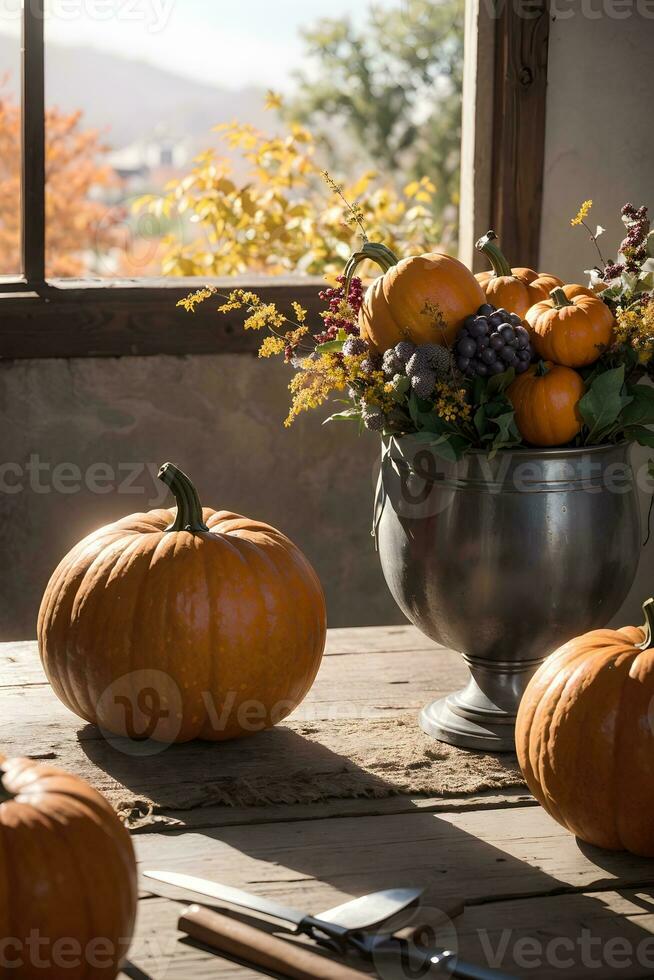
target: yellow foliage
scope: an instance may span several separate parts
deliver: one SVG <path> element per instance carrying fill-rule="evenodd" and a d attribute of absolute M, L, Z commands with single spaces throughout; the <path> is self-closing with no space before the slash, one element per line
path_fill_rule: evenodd
<path fill-rule="evenodd" d="M 163 273 L 172 276 L 214 276 L 239 275 L 247 272 L 281 274 L 289 271 L 330 276 L 340 273 L 353 247 L 353 224 L 363 226 L 369 239 L 383 241 L 399 255 L 413 254 L 437 245 L 438 228 L 429 207 L 435 188 L 428 178 L 413 182 L 400 192 L 368 170 L 344 185 L 329 181 L 336 192 L 331 201 L 317 157 L 317 144 L 309 131 L 294 123 L 279 135 L 269 135 L 248 124 L 236 122 L 216 127 L 227 147 L 241 156 L 248 172 L 238 180 L 228 158 L 211 149 L 197 157 L 190 174 L 169 184 L 162 197 L 143 197 L 136 205 L 141 212 L 183 217 L 185 232 L 181 239 L 174 232 L 164 238 Z M 348 214 L 339 196 L 341 191 L 354 205 Z M 274 109 L 275 93 L 269 93 L 268 102 Z"/>

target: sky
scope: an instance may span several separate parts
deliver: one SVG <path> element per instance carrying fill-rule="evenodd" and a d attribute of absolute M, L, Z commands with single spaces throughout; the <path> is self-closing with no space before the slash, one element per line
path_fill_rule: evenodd
<path fill-rule="evenodd" d="M 355 22 L 365 21 L 372 0 L 47 0 L 46 39 L 58 43 L 96 47 L 131 58 L 146 61 L 193 79 L 235 89 L 251 84 L 287 91 L 292 84 L 292 72 L 303 65 L 303 50 L 298 29 L 326 16 L 339 17 L 348 13 Z M 21 0 L 0 0 L 0 32 L 18 35 Z M 403 0 L 374 0 L 376 6 L 398 6 Z"/>

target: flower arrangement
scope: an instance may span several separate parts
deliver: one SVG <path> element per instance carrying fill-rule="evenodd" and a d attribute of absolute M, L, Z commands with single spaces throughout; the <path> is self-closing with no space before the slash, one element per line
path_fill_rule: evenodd
<path fill-rule="evenodd" d="M 511 269 L 490 231 L 477 245 L 492 261 L 493 271 L 475 276 L 455 259 L 435 252 L 399 260 L 387 246 L 368 241 L 361 206 L 349 203 L 342 188 L 325 174 L 330 187 L 346 205 L 348 221 L 357 227 L 364 241 L 339 277 L 319 295 L 326 305 L 319 324 L 309 325 L 307 311 L 296 302 L 288 315 L 252 292 L 238 289 L 220 297 L 219 313 L 242 309 L 244 329 L 266 330 L 259 357 L 282 356 L 294 373 L 289 383 L 291 406 L 284 424 L 288 426 L 303 412 L 334 402 L 337 409 L 326 421 L 351 421 L 386 435 L 411 435 L 430 444 L 439 455 L 452 460 L 473 449 L 493 454 L 513 446 L 584 446 L 626 439 L 654 447 L 654 390 L 642 380 L 654 374 L 654 239 L 646 208 L 627 205 L 621 210 L 627 233 L 615 262 L 605 261 L 597 242 L 604 229 L 593 231 L 587 221 L 593 201 L 585 201 L 571 224 L 587 228 L 601 261 L 590 273 L 590 285 L 566 285 L 555 276 L 526 269 Z M 380 265 L 383 274 L 366 289 L 355 271 L 367 259 Z M 180 302 L 188 312 L 219 293 L 208 286 Z"/>

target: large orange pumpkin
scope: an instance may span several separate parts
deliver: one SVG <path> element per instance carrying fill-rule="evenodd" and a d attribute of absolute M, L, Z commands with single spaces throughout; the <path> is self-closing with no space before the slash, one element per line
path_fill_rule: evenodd
<path fill-rule="evenodd" d="M 554 287 L 562 285 L 562 281 L 557 277 L 548 273 L 538 273 L 531 269 L 521 267 L 511 268 L 497 243 L 497 235 L 491 230 L 476 243 L 476 248 L 488 257 L 493 270 L 477 274 L 476 278 L 481 285 L 488 302 L 498 308 L 503 308 L 523 318 L 532 305 L 547 298 Z"/>
<path fill-rule="evenodd" d="M 592 364 L 611 343 L 613 334 L 614 317 L 608 306 L 588 289 L 578 285 L 553 288 L 550 299 L 535 304 L 526 314 L 526 320 L 531 330 L 533 346 L 540 356 L 570 367 L 580 367 Z"/>
<path fill-rule="evenodd" d="M 105 799 L 81 779 L 51 767 L 26 759 L 0 760 L 0 937 L 10 940 L 2 951 L 8 967 L 5 974 L 28 980 L 38 977 L 65 977 L 74 980 L 111 980 L 118 975 L 133 933 L 137 901 L 136 864 L 130 837 Z"/>
<path fill-rule="evenodd" d="M 541 362 L 517 377 L 507 390 L 507 394 L 514 408 L 517 426 L 524 440 L 534 446 L 561 446 L 572 440 L 582 428 L 583 421 L 579 412 L 578 403 L 584 393 L 584 383 L 579 374 L 572 369 L 548 362 Z"/>
<path fill-rule="evenodd" d="M 377 352 L 383 352 L 403 340 L 409 340 L 417 344 L 432 342 L 451 347 L 466 317 L 475 312 L 484 301 L 484 294 L 470 271 L 457 259 L 442 253 L 429 253 L 400 260 L 385 246 L 366 242 L 361 250 L 351 258 L 346 269 L 346 279 L 348 283 L 359 264 L 368 259 L 376 262 L 385 272 L 370 285 L 365 295 L 359 318 L 361 335 Z"/>
<path fill-rule="evenodd" d="M 644 628 L 627 627 L 617 630 L 599 629 L 572 640 L 549 657 L 533 677 L 522 699 L 517 717 L 516 746 L 520 765 L 531 792 L 552 817 L 584 841 L 609 849 L 622 849 L 654 858 L 654 599 L 644 605 L 648 624 Z"/>
<path fill-rule="evenodd" d="M 325 602 L 320 582 L 306 558 L 288 538 L 268 525 L 224 511 L 203 510 L 191 480 L 170 463 L 159 472 L 176 497 L 177 510 L 156 510 L 127 517 L 88 536 L 60 562 L 43 596 L 38 625 L 39 648 L 45 671 L 56 694 L 74 713 L 114 734 L 178 743 L 196 738 L 219 740 L 249 734 L 277 723 L 297 706 L 311 686 L 320 664 L 326 636 Z"/>

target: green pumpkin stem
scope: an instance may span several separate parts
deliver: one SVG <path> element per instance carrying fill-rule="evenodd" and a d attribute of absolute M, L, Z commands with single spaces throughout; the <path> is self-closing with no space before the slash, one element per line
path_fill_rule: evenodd
<path fill-rule="evenodd" d="M 498 239 L 496 234 L 493 230 L 489 230 L 486 235 L 479 239 L 474 247 L 484 254 L 489 260 L 492 266 L 495 277 L 506 276 L 512 276 L 512 269 L 497 243 Z"/>
<path fill-rule="evenodd" d="M 539 377 L 544 377 L 549 373 L 549 369 L 545 361 L 541 359 L 538 363 L 535 374 Z"/>
<path fill-rule="evenodd" d="M 562 287 L 558 286 L 551 290 L 550 295 L 556 308 L 561 309 L 565 307 L 575 306 L 567 297 Z"/>
<path fill-rule="evenodd" d="M 158 476 L 171 490 L 175 498 L 177 506 L 177 514 L 175 520 L 166 530 L 175 532 L 184 530 L 193 533 L 205 532 L 209 530 L 203 519 L 203 512 L 197 491 L 188 476 L 173 464 L 168 462 L 161 467 Z"/>
<path fill-rule="evenodd" d="M 384 273 L 394 266 L 400 261 L 393 251 L 382 243 L 376 243 L 365 241 L 360 250 L 352 254 L 344 269 L 345 281 L 344 287 L 346 299 L 349 299 L 351 281 L 359 265 L 365 261 L 373 261 L 381 268 Z"/>
<path fill-rule="evenodd" d="M 644 602 L 642 607 L 645 617 L 645 622 L 642 628 L 645 635 L 645 640 L 641 643 L 636 645 L 637 648 L 643 650 L 651 649 L 654 645 L 654 598 L 650 598 Z"/>

